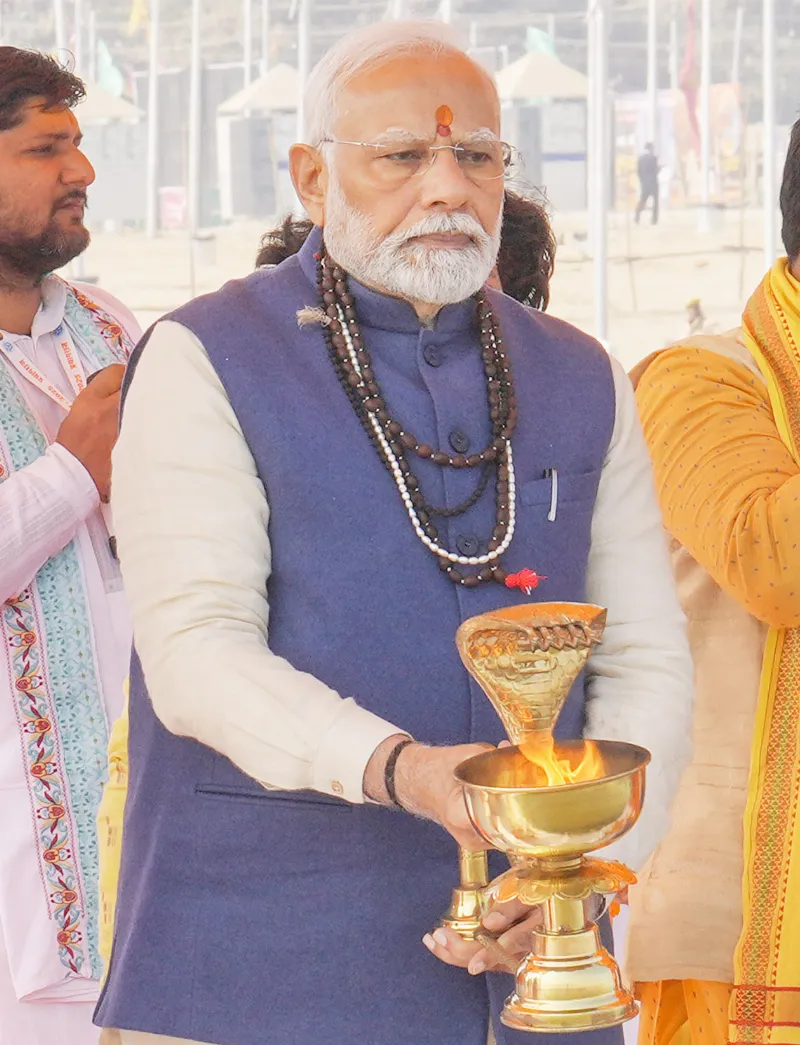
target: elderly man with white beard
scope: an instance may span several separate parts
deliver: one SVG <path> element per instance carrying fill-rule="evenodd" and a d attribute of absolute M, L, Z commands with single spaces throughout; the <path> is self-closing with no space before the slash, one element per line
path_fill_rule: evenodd
<path fill-rule="evenodd" d="M 460 664 L 453 636 L 466 617 L 529 600 L 597 602 L 609 608 L 606 638 L 561 712 L 561 736 L 592 735 L 641 743 L 654 752 L 645 814 L 617 855 L 638 867 L 666 827 L 668 805 L 686 753 L 691 687 L 690 662 L 631 389 L 622 370 L 588 336 L 485 288 L 497 255 L 504 185 L 512 151 L 500 138 L 500 106 L 492 80 L 437 23 L 386 23 L 339 41 L 307 84 L 307 141 L 290 152 L 294 185 L 316 227 L 298 256 L 191 303 L 155 325 L 129 369 L 113 487 L 118 549 L 134 620 L 136 650 L 130 688 L 130 776 L 113 953 L 97 1020 L 131 1045 L 188 1041 L 232 1045 L 485 1045 L 491 1022 L 500 1045 L 524 1040 L 498 1023 L 509 977 L 492 971 L 489 953 L 436 926 L 455 880 L 457 844 L 479 848 L 452 771 L 459 762 L 504 738 L 500 721 Z M 486 925 L 510 949 L 522 947 L 533 916 L 509 909 L 487 913 Z M 512 581 L 524 569 L 537 590 L 526 596 Z M 613 1029 L 589 1034 L 603 1045 L 622 1040 Z"/>

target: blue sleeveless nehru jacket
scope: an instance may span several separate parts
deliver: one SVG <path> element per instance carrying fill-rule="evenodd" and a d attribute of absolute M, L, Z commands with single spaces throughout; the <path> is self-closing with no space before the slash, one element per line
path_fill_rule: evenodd
<path fill-rule="evenodd" d="M 528 1036 L 501 1028 L 497 1016 L 511 985 L 507 976 L 472 977 L 433 958 L 420 942 L 442 913 L 457 877 L 457 846 L 441 827 L 372 805 L 354 806 L 320 793 L 267 791 L 210 748 L 167 731 L 156 718 L 135 657 L 130 691 L 130 773 L 116 929 L 110 971 L 97 1011 L 98 1024 L 227 1045 L 485 1045 L 490 1011 L 500 1045 L 529 1045 Z M 492 707 L 461 665 L 453 640 L 466 617 L 529 598 L 493 583 L 469 590 L 453 585 L 415 535 L 395 486 L 337 382 L 319 326 L 297 327 L 297 309 L 316 304 L 315 233 L 298 256 L 194 301 L 170 316 L 199 337 L 226 388 L 267 493 L 270 509 L 269 644 L 275 653 L 430 745 L 502 740 L 503 731 Z M 548 578 L 532 596 L 545 601 L 583 601 L 592 514 L 616 410 L 611 369 L 603 349 L 580 331 L 491 292 L 512 364 L 520 416 L 513 441 L 517 483 L 517 531 L 504 563 L 509 572 L 529 567 Z M 410 306 L 355 284 L 353 288 L 362 331 L 389 408 L 420 441 L 469 453 L 481 450 L 490 439 L 485 380 L 472 301 L 443 308 L 433 329 L 422 328 Z M 414 467 L 429 502 L 453 508 L 468 498 L 477 479 L 473 469 L 444 469 L 415 458 Z M 466 514 L 441 522 L 440 537 L 449 548 L 484 546 L 494 524 L 493 484 Z M 578 680 L 557 727 L 562 736 L 579 736 L 583 727 L 584 689 Z M 615 1030 L 582 1035 L 583 1045 L 618 1045 L 620 1033 Z M 551 468 L 559 471 L 557 519 L 548 521 Z"/>

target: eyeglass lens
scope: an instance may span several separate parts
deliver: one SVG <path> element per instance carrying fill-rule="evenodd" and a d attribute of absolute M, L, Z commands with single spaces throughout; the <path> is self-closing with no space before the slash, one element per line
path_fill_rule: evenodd
<path fill-rule="evenodd" d="M 511 148 L 502 142 L 459 143 L 454 145 L 437 146 L 424 143 L 398 142 L 382 144 L 374 148 L 372 164 L 375 173 L 381 180 L 398 181 L 425 173 L 436 159 L 439 152 L 447 151 L 452 152 L 462 172 L 473 181 L 490 180 L 503 177 L 509 169 L 511 161 Z"/>

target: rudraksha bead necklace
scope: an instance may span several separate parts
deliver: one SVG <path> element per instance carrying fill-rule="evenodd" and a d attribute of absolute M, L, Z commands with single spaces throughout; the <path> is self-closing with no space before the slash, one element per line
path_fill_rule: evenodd
<path fill-rule="evenodd" d="M 438 558 L 440 567 L 453 582 L 471 588 L 489 580 L 504 584 L 507 576 L 499 561 L 512 542 L 515 528 L 515 479 L 511 441 L 517 417 L 512 375 L 496 317 L 482 292 L 475 295 L 482 357 L 487 381 L 487 394 L 493 439 L 481 453 L 467 456 L 460 454 L 452 455 L 420 442 L 391 416 L 377 383 L 357 319 L 354 297 L 349 292 L 346 273 L 323 253 L 318 255 L 318 286 L 327 321 L 323 328 L 330 358 L 351 405 L 397 487 L 413 527 L 421 542 Z M 464 556 L 447 550 L 437 542 L 438 532 L 430 516 L 455 517 L 467 511 L 483 494 L 493 467 L 496 471 L 496 521 L 485 556 Z M 426 501 L 408 461 L 409 452 L 443 467 L 482 469 L 474 494 L 455 509 L 433 507 Z M 456 566 L 480 566 L 479 572 L 465 573 Z"/>

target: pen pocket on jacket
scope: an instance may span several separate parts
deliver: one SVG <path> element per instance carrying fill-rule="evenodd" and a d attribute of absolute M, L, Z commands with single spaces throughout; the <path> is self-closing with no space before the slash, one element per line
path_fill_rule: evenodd
<path fill-rule="evenodd" d="M 583 473 L 571 473 L 551 468 L 545 477 L 519 484 L 517 489 L 520 505 L 527 507 L 543 507 L 549 522 L 555 522 L 560 518 L 562 509 L 571 504 L 589 501 L 593 502 L 596 497 L 601 475 L 600 470 Z"/>

